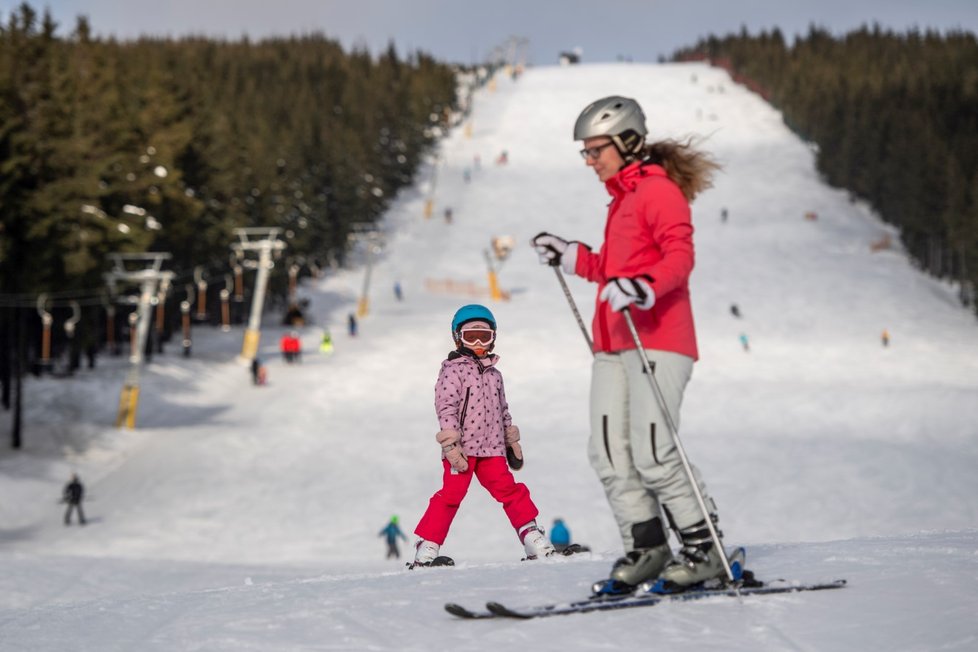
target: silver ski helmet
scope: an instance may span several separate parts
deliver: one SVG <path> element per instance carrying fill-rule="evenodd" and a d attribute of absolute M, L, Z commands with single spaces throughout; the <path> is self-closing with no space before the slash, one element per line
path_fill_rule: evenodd
<path fill-rule="evenodd" d="M 574 140 L 583 140 L 594 137 L 607 136 L 611 138 L 620 154 L 626 162 L 631 162 L 639 155 L 645 143 L 645 137 L 648 133 L 645 115 L 639 104 L 633 99 L 620 96 L 610 96 L 592 102 L 581 112 L 574 126 Z"/>

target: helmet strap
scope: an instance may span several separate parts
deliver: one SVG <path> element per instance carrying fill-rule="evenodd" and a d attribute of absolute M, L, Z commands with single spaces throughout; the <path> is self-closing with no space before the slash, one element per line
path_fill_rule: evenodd
<path fill-rule="evenodd" d="M 645 143 L 645 138 L 630 130 L 623 133 L 637 137 L 635 144 L 630 149 L 625 143 L 620 134 L 610 136 L 611 139 L 626 165 L 636 161 Z"/>

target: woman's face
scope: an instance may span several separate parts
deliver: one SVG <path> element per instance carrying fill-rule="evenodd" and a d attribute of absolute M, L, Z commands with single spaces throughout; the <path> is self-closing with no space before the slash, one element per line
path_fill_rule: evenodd
<path fill-rule="evenodd" d="M 609 137 L 601 136 L 587 139 L 583 141 L 586 165 L 593 169 L 603 184 L 620 170 L 625 162 Z"/>

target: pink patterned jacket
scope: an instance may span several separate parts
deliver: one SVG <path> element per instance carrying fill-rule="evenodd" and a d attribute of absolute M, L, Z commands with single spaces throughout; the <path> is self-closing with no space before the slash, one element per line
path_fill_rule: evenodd
<path fill-rule="evenodd" d="M 487 457 L 505 455 L 504 429 L 512 424 L 504 389 L 502 374 L 494 366 L 500 358 L 492 353 L 481 361 L 453 351 L 442 364 L 435 388 L 435 407 L 441 429 L 458 430 L 461 434 L 461 445 L 466 456 Z"/>

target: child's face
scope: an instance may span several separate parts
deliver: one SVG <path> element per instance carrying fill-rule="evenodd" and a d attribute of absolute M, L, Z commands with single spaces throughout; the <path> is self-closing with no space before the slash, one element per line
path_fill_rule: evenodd
<path fill-rule="evenodd" d="M 495 338 L 495 332 L 491 327 L 488 322 L 482 321 L 475 321 L 464 324 L 460 331 L 460 337 L 462 345 L 469 349 L 479 357 L 481 358 L 488 354 L 489 350 Z"/>

